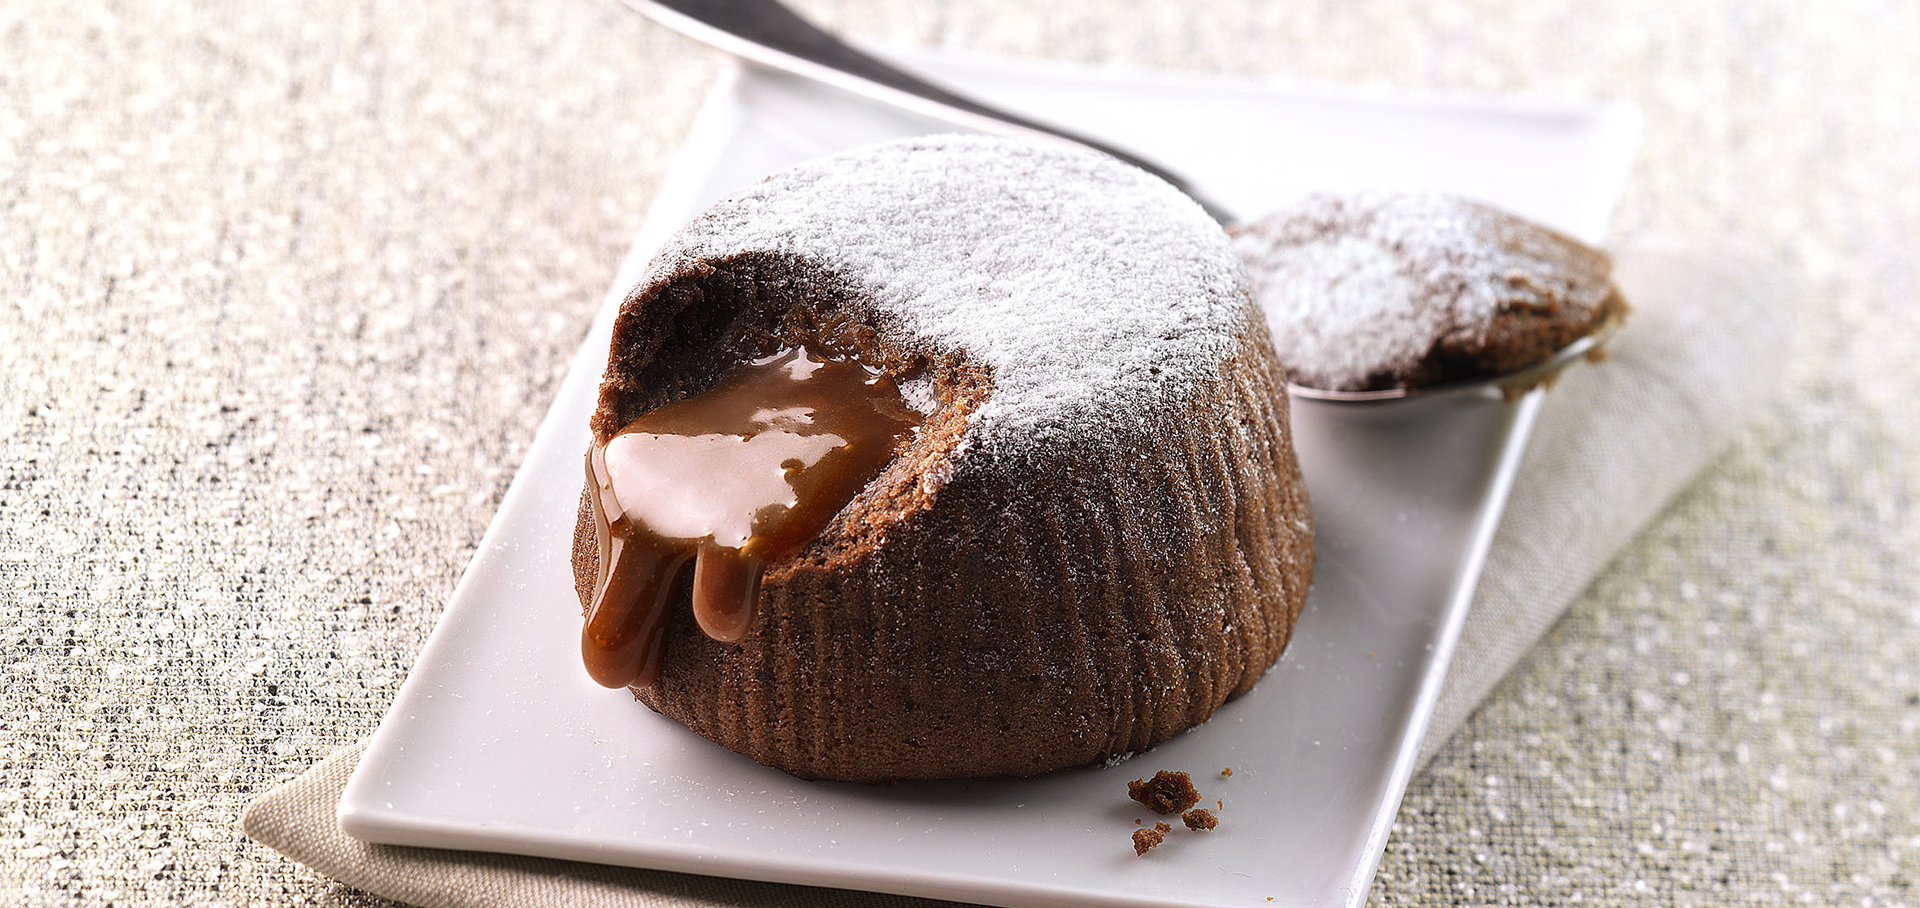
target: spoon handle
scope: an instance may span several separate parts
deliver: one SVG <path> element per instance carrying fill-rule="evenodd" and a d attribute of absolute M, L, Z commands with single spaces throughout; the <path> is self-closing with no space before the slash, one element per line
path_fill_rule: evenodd
<path fill-rule="evenodd" d="M 1237 220 L 1227 209 L 1199 193 L 1188 180 L 1158 164 L 1089 137 L 1004 112 L 936 86 L 854 48 L 795 14 L 777 0 L 621 0 L 625 5 L 688 36 L 753 62 L 793 73 L 867 97 L 965 127 L 993 133 L 1064 142 L 1108 154 L 1160 177 L 1193 199 L 1224 226 Z"/>

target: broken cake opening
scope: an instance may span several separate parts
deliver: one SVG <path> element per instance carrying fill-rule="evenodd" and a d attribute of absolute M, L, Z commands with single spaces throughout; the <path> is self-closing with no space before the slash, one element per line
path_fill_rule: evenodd
<path fill-rule="evenodd" d="M 728 643 L 741 639 L 752 627 L 763 566 L 812 540 L 893 457 L 921 420 L 889 375 L 847 357 L 796 345 L 739 365 L 707 391 L 648 411 L 590 451 L 587 457 L 588 498 L 598 542 L 599 569 L 582 636 L 582 656 L 593 680 L 606 687 L 648 686 L 657 678 L 676 584 L 690 567 L 693 617 L 705 635 Z"/>

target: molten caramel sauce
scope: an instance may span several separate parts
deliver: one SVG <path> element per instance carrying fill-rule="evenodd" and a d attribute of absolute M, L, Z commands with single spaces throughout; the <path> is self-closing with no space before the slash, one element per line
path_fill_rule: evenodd
<path fill-rule="evenodd" d="M 597 683 L 612 688 L 650 685 L 658 677 L 673 590 L 688 561 L 693 560 L 692 610 L 699 627 L 712 639 L 734 642 L 751 630 L 763 564 L 810 541 L 890 460 L 898 444 L 921 420 L 904 402 L 892 381 L 854 362 L 821 358 L 798 346 L 733 369 L 709 391 L 650 411 L 589 452 L 586 468 L 601 565 L 581 641 L 586 668 Z"/>

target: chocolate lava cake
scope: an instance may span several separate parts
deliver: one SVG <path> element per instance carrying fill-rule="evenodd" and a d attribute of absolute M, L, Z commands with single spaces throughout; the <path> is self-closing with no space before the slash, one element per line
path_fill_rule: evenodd
<path fill-rule="evenodd" d="M 1092 153 L 995 138 L 934 137 L 884 143 L 795 166 L 719 203 L 670 239 L 621 306 L 591 432 L 600 447 L 654 409 L 702 394 L 735 368 L 799 346 L 833 352 L 892 382 L 918 416 L 883 467 L 811 539 L 764 564 L 752 621 L 733 643 L 712 638 L 692 616 L 685 575 L 667 589 L 656 677 L 632 686 L 638 700 L 719 744 L 800 777 L 860 781 L 1032 775 L 1139 752 L 1209 718 L 1225 701 L 1247 692 L 1285 648 L 1312 579 L 1313 541 L 1308 503 L 1290 440 L 1284 376 L 1227 235 L 1194 203 L 1152 175 Z M 603 577 L 592 480 L 580 506 L 573 559 L 580 601 L 589 606 Z"/>

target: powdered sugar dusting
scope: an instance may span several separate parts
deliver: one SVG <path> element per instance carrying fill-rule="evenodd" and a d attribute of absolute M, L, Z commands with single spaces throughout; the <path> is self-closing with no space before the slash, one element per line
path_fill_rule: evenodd
<path fill-rule="evenodd" d="M 994 455 L 1008 442 L 1031 451 L 1139 426 L 1158 409 L 1213 384 L 1254 314 L 1244 276 L 1225 235 L 1200 207 L 1157 178 L 1102 155 L 1005 139 L 941 135 L 886 143 L 811 162 L 775 175 L 684 228 L 650 266 L 645 285 L 672 276 L 697 262 L 749 251 L 789 254 L 818 264 L 854 286 L 880 331 L 901 331 L 930 352 L 957 352 L 992 370 L 994 388 L 969 425 L 967 446 Z"/>
<path fill-rule="evenodd" d="M 1497 318 L 1510 312 L 1548 313 L 1577 323 L 1590 319 L 1609 292 L 1607 258 L 1565 237 L 1483 205 L 1444 195 L 1387 194 L 1319 195 L 1238 230 L 1232 244 L 1249 269 L 1255 299 L 1265 312 L 1276 348 L 1295 382 L 1319 388 L 1353 390 L 1389 383 L 1417 371 L 1443 340 L 1456 344 L 1486 343 Z"/>
<path fill-rule="evenodd" d="M 1270 329 L 1278 333 L 1284 320 L 1289 342 L 1285 363 L 1313 364 L 1318 371 L 1339 376 L 1363 377 L 1381 368 L 1380 362 L 1418 357 L 1445 326 L 1446 313 L 1435 309 L 1408 309 L 1420 286 L 1391 252 L 1369 238 L 1340 236 L 1289 248 L 1261 269 L 1260 297 L 1269 307 Z"/>
<path fill-rule="evenodd" d="M 933 415 L 938 405 L 937 394 L 930 376 L 921 375 L 899 382 L 897 389 L 903 401 L 909 407 L 923 416 Z"/>

